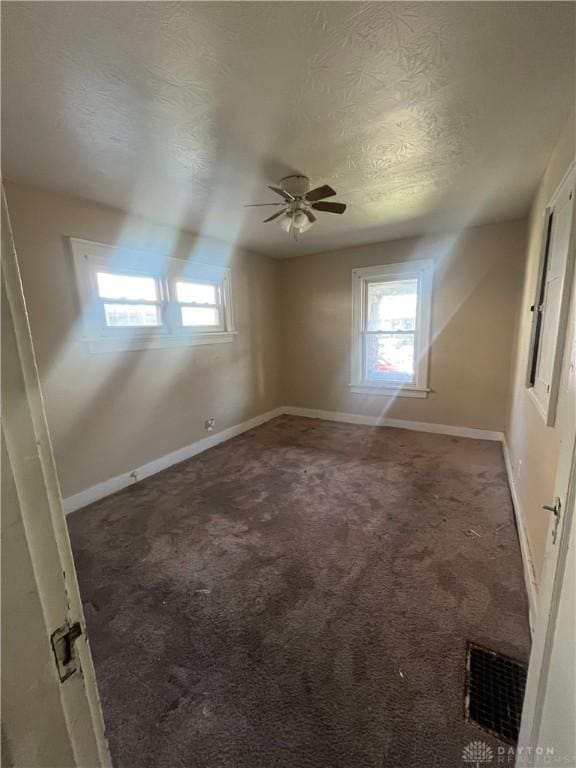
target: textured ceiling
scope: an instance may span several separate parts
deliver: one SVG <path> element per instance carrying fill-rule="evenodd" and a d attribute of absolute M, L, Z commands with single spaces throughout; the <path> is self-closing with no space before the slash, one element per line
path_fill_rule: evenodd
<path fill-rule="evenodd" d="M 277 256 L 314 252 L 482 221 L 511 218 L 525 213 L 551 150 L 574 101 L 574 4 L 549 2 L 465 3 L 232 2 L 228 3 L 3 2 L 3 173 L 6 177 L 139 212 Z M 319 223 L 296 244 L 274 223 L 261 224 L 266 209 L 243 208 L 243 203 L 275 200 L 265 186 L 294 170 L 309 175 L 314 185 L 329 181 L 349 208 L 343 216 L 319 214 Z"/>

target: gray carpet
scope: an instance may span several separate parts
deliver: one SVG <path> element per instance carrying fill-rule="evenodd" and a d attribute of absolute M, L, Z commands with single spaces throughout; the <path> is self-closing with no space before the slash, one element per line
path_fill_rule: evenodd
<path fill-rule="evenodd" d="M 128 768 L 444 768 L 461 767 L 463 746 L 479 738 L 497 748 L 499 742 L 463 721 L 465 643 L 468 639 L 525 660 L 530 648 L 521 560 L 500 444 L 394 429 L 362 427 L 284 416 L 69 516 L 69 522 L 114 765 Z"/>

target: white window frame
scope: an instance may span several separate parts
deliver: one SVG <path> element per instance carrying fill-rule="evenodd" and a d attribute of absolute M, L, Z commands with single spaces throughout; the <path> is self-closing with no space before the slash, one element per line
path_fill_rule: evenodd
<path fill-rule="evenodd" d="M 82 317 L 81 338 L 93 353 L 188 346 L 232 342 L 236 335 L 232 303 L 231 276 L 229 268 L 192 260 L 188 261 L 166 256 L 157 252 L 134 251 L 75 238 L 69 238 L 74 264 Z M 159 304 L 161 326 L 111 327 L 106 325 L 102 307 L 104 303 L 130 304 L 125 300 L 102 300 L 99 295 L 96 278 L 97 271 L 154 278 L 157 284 L 158 302 L 138 301 L 134 304 Z M 184 306 L 206 306 L 198 303 L 181 302 L 176 301 L 176 284 L 177 280 L 216 285 L 221 322 L 218 326 L 182 326 L 180 309 Z"/>
<path fill-rule="evenodd" d="M 174 332 L 188 334 L 192 332 L 202 333 L 206 326 L 184 326 L 182 323 L 181 309 L 187 307 L 196 307 L 201 308 L 205 307 L 217 309 L 219 314 L 220 322 L 217 326 L 209 326 L 209 332 L 226 332 L 226 308 L 227 304 L 224 293 L 220 280 L 217 284 L 206 276 L 198 273 L 195 277 L 179 275 L 173 275 L 168 278 L 169 291 L 174 300 L 169 302 L 169 311 L 173 312 L 173 319 L 172 323 Z M 176 282 L 188 282 L 196 284 L 201 284 L 212 285 L 216 287 L 216 303 L 183 302 L 177 300 Z"/>
<path fill-rule="evenodd" d="M 556 424 L 556 411 L 559 392 L 562 360 L 575 263 L 576 237 L 576 206 L 573 198 L 576 193 L 576 160 L 569 167 L 544 210 L 543 217 L 543 227 L 538 272 L 533 303 L 531 307 L 532 319 L 525 383 L 528 393 L 547 426 L 552 427 Z M 554 211 L 563 203 L 571 206 L 567 253 L 561 276 L 560 293 L 556 324 L 552 328 L 552 345 L 553 363 L 551 376 L 546 391 L 541 391 L 536 387 L 539 356 L 542 350 L 542 341 L 545 337 L 545 326 L 547 319 L 545 289 L 548 271 L 551 267 L 549 251 L 552 242 L 554 222 Z"/>
<path fill-rule="evenodd" d="M 403 397 L 426 398 L 429 392 L 428 381 L 433 270 L 434 262 L 430 258 L 357 269 L 352 270 L 352 323 L 351 392 L 355 394 L 370 394 L 394 397 Z M 366 379 L 365 374 L 366 301 L 368 284 L 372 282 L 385 282 L 396 279 L 418 279 L 417 315 L 415 333 L 414 381 L 410 383 L 392 382 L 377 384 Z"/>

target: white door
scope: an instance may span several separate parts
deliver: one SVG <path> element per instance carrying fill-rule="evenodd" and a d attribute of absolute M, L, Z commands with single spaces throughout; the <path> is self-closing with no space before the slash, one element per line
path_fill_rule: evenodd
<path fill-rule="evenodd" d="M 568 548 L 558 607 L 551 637 L 551 644 L 548 674 L 542 692 L 542 708 L 539 727 L 536 736 L 535 743 L 553 748 L 555 755 L 565 760 L 564 765 L 576 766 L 576 528 L 573 516 L 568 543 Z"/>
<path fill-rule="evenodd" d="M 2 508 L 2 765 L 20 768 L 88 768 L 111 765 L 105 737 L 102 715 L 75 572 L 46 421 L 5 197 L 2 196 Z"/>
<path fill-rule="evenodd" d="M 517 768 L 541 765 L 544 758 L 536 753 L 537 749 L 543 750 L 550 763 L 576 768 L 576 575 L 575 570 L 576 522 L 575 504 L 576 490 L 576 277 L 572 286 L 572 295 L 565 347 L 563 352 L 557 414 L 557 422 L 561 437 L 559 461 L 554 496 L 547 505 L 555 511 L 543 510 L 543 514 L 551 515 L 534 638 L 529 670 L 517 756 Z M 572 257 L 575 239 L 573 231 L 571 243 Z"/>

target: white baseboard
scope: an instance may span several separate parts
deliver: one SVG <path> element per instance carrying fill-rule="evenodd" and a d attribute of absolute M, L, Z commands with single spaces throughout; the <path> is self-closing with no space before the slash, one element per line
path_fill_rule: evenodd
<path fill-rule="evenodd" d="M 283 414 L 371 426 L 387 426 L 425 432 L 496 441 L 503 441 L 503 433 L 472 428 L 387 418 L 373 417 L 337 412 L 288 406 L 283 406 L 270 411 L 222 431 L 208 436 L 144 465 L 122 474 L 101 482 L 78 493 L 63 499 L 64 513 L 68 514 L 87 505 L 119 491 L 124 488 L 198 454 Z"/>
<path fill-rule="evenodd" d="M 524 572 L 525 583 L 529 604 L 529 617 L 530 627 L 533 635 L 538 611 L 538 586 L 536 580 L 532 554 L 531 552 L 522 510 L 514 478 L 511 459 L 505 436 L 502 442 L 506 469 L 510 488 L 517 527 L 519 536 Z"/>
<path fill-rule="evenodd" d="M 210 435 L 131 471 L 114 477 L 90 487 L 78 493 L 63 499 L 64 513 L 68 514 L 116 492 L 143 479 L 192 457 L 206 450 L 241 434 L 262 424 L 283 413 L 283 408 L 277 408 L 222 431 Z"/>
<path fill-rule="evenodd" d="M 530 548 L 512 469 L 510 456 L 504 433 L 479 429 L 387 418 L 288 406 L 284 406 L 272 410 L 220 432 L 208 436 L 129 472 L 109 479 L 64 499 L 63 506 L 65 514 L 70 513 L 196 455 L 283 414 L 370 426 L 385 426 L 469 438 L 497 441 L 502 443 L 507 474 L 519 536 L 526 589 L 528 595 L 530 627 L 533 633 L 537 614 L 538 591 Z"/>
<path fill-rule="evenodd" d="M 502 442 L 504 438 L 503 432 L 464 427 L 382 417 L 374 417 L 340 412 L 303 408 L 291 406 L 286 406 L 281 410 L 285 414 L 348 423 L 371 426 L 380 426 L 398 428 L 431 433 Z"/>
<path fill-rule="evenodd" d="M 530 624 L 533 629 L 537 608 L 537 599 L 538 593 L 530 549 L 513 476 L 509 453 L 505 438 L 502 432 L 455 426 L 370 416 L 289 406 L 283 406 L 270 411 L 222 431 L 206 437 L 126 473 L 114 477 L 90 487 L 63 500 L 64 513 L 68 514 L 119 491 L 135 483 L 194 456 L 283 414 L 332 421 L 371 426 L 385 426 L 424 432 L 502 442 L 505 461 L 519 535 L 525 578 L 530 610 Z"/>

